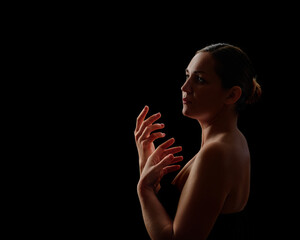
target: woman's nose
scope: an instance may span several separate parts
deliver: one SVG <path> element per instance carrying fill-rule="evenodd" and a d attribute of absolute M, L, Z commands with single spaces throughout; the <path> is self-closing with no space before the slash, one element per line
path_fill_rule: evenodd
<path fill-rule="evenodd" d="M 189 93 L 193 92 L 192 91 L 192 89 L 190 85 L 189 79 L 187 79 L 183 85 L 182 84 L 181 91 Z"/>

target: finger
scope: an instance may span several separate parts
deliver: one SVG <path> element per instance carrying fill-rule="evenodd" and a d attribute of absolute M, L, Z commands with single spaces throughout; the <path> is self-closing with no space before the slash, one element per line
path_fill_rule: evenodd
<path fill-rule="evenodd" d="M 142 124 L 145 127 L 152 124 L 156 121 L 161 117 L 161 113 L 157 113 L 155 114 L 154 114 L 145 120 Z"/>
<path fill-rule="evenodd" d="M 176 139 L 172 138 L 163 143 L 157 148 L 162 149 L 166 149 L 172 145 L 173 143 L 174 145 L 175 140 Z"/>
<path fill-rule="evenodd" d="M 169 165 L 179 162 L 183 160 L 183 157 L 181 156 L 176 156 L 175 158 L 173 154 L 170 154 L 165 157 L 158 163 L 158 167 L 161 168 L 167 167 Z"/>
<path fill-rule="evenodd" d="M 183 156 L 177 156 L 175 157 L 174 157 L 171 163 L 172 164 L 177 163 L 183 161 Z"/>
<path fill-rule="evenodd" d="M 178 170 L 182 167 L 179 165 L 173 165 L 165 167 L 162 169 L 162 174 L 163 176 L 171 172 L 173 172 Z"/>
<path fill-rule="evenodd" d="M 162 159 L 157 165 L 157 167 L 161 168 L 161 169 L 171 164 L 174 158 L 175 157 L 171 154 L 167 155 L 166 157 L 162 158 Z"/>
<path fill-rule="evenodd" d="M 143 121 L 138 130 L 136 130 L 136 137 L 139 138 L 142 134 L 147 126 L 151 125 L 152 124 L 162 116 L 160 115 L 162 114 L 159 113 L 155 114 L 148 118 L 147 120 Z"/>
<path fill-rule="evenodd" d="M 156 130 L 164 128 L 164 124 L 153 124 L 155 125 L 150 125 L 146 127 L 141 135 L 142 140 L 143 139 L 148 138 L 151 133 L 152 132 Z"/>
<path fill-rule="evenodd" d="M 149 137 L 147 141 L 150 143 L 155 141 L 156 139 L 165 137 L 166 134 L 161 132 L 155 132 L 157 133 L 152 133 Z"/>
<path fill-rule="evenodd" d="M 170 148 L 164 151 L 164 156 L 165 156 L 169 154 L 174 154 L 179 152 L 182 151 L 182 147 L 180 146 L 176 147 Z"/>
<path fill-rule="evenodd" d="M 149 107 L 147 106 L 145 106 L 137 118 L 136 123 L 136 127 L 135 131 L 138 131 L 146 116 L 149 110 Z"/>
<path fill-rule="evenodd" d="M 163 172 L 162 174 L 164 175 L 171 172 L 176 171 L 182 167 L 179 165 L 169 165 L 172 164 L 177 163 L 183 160 L 183 157 L 181 156 L 174 157 L 172 154 L 170 154 L 162 160 L 159 164 L 160 166 L 158 167 L 162 167 Z"/>

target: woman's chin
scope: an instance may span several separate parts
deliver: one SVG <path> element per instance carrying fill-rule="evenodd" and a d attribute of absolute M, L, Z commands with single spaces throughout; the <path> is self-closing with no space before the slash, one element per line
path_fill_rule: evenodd
<path fill-rule="evenodd" d="M 192 117 L 192 113 L 191 112 L 188 108 L 184 106 L 182 110 L 182 114 L 187 117 Z"/>
<path fill-rule="evenodd" d="M 187 116 L 187 113 L 183 107 L 182 112 L 182 114 L 185 116 Z"/>
<path fill-rule="evenodd" d="M 198 112 L 193 111 L 192 109 L 186 106 L 183 106 L 182 113 L 184 116 L 192 119 L 199 119 L 200 116 L 201 118 L 201 114 Z"/>

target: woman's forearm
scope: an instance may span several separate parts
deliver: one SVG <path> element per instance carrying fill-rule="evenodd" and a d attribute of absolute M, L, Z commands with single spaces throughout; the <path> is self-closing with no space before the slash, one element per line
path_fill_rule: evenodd
<path fill-rule="evenodd" d="M 144 222 L 147 230 L 152 240 L 173 240 L 173 222 L 160 202 L 157 197 L 155 193 L 160 187 L 159 183 L 163 176 L 171 172 L 176 171 L 180 169 L 180 165 L 174 164 L 183 160 L 183 156 L 174 156 L 173 154 L 180 152 L 183 148 L 181 146 L 171 147 L 174 143 L 176 139 L 171 138 L 166 141 L 158 146 L 148 159 L 141 174 L 137 189 L 142 211 Z"/>
<path fill-rule="evenodd" d="M 173 233 L 173 222 L 160 202 L 155 194 L 154 190 L 141 187 L 142 186 L 138 185 L 138 194 L 141 206 L 144 222 L 149 235 L 150 235 L 151 239 L 156 240 L 161 240 L 159 239 L 167 240 L 171 240 Z"/>

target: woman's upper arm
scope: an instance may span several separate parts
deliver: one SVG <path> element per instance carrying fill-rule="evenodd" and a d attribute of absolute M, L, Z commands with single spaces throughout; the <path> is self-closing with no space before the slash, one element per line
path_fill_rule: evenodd
<path fill-rule="evenodd" d="M 197 157 L 182 191 L 173 225 L 173 231 L 175 239 L 205 239 L 208 235 L 223 207 L 224 202 L 230 189 L 230 175 L 226 166 L 226 159 L 228 156 L 226 146 L 219 144 L 212 144 L 201 151 Z"/>

